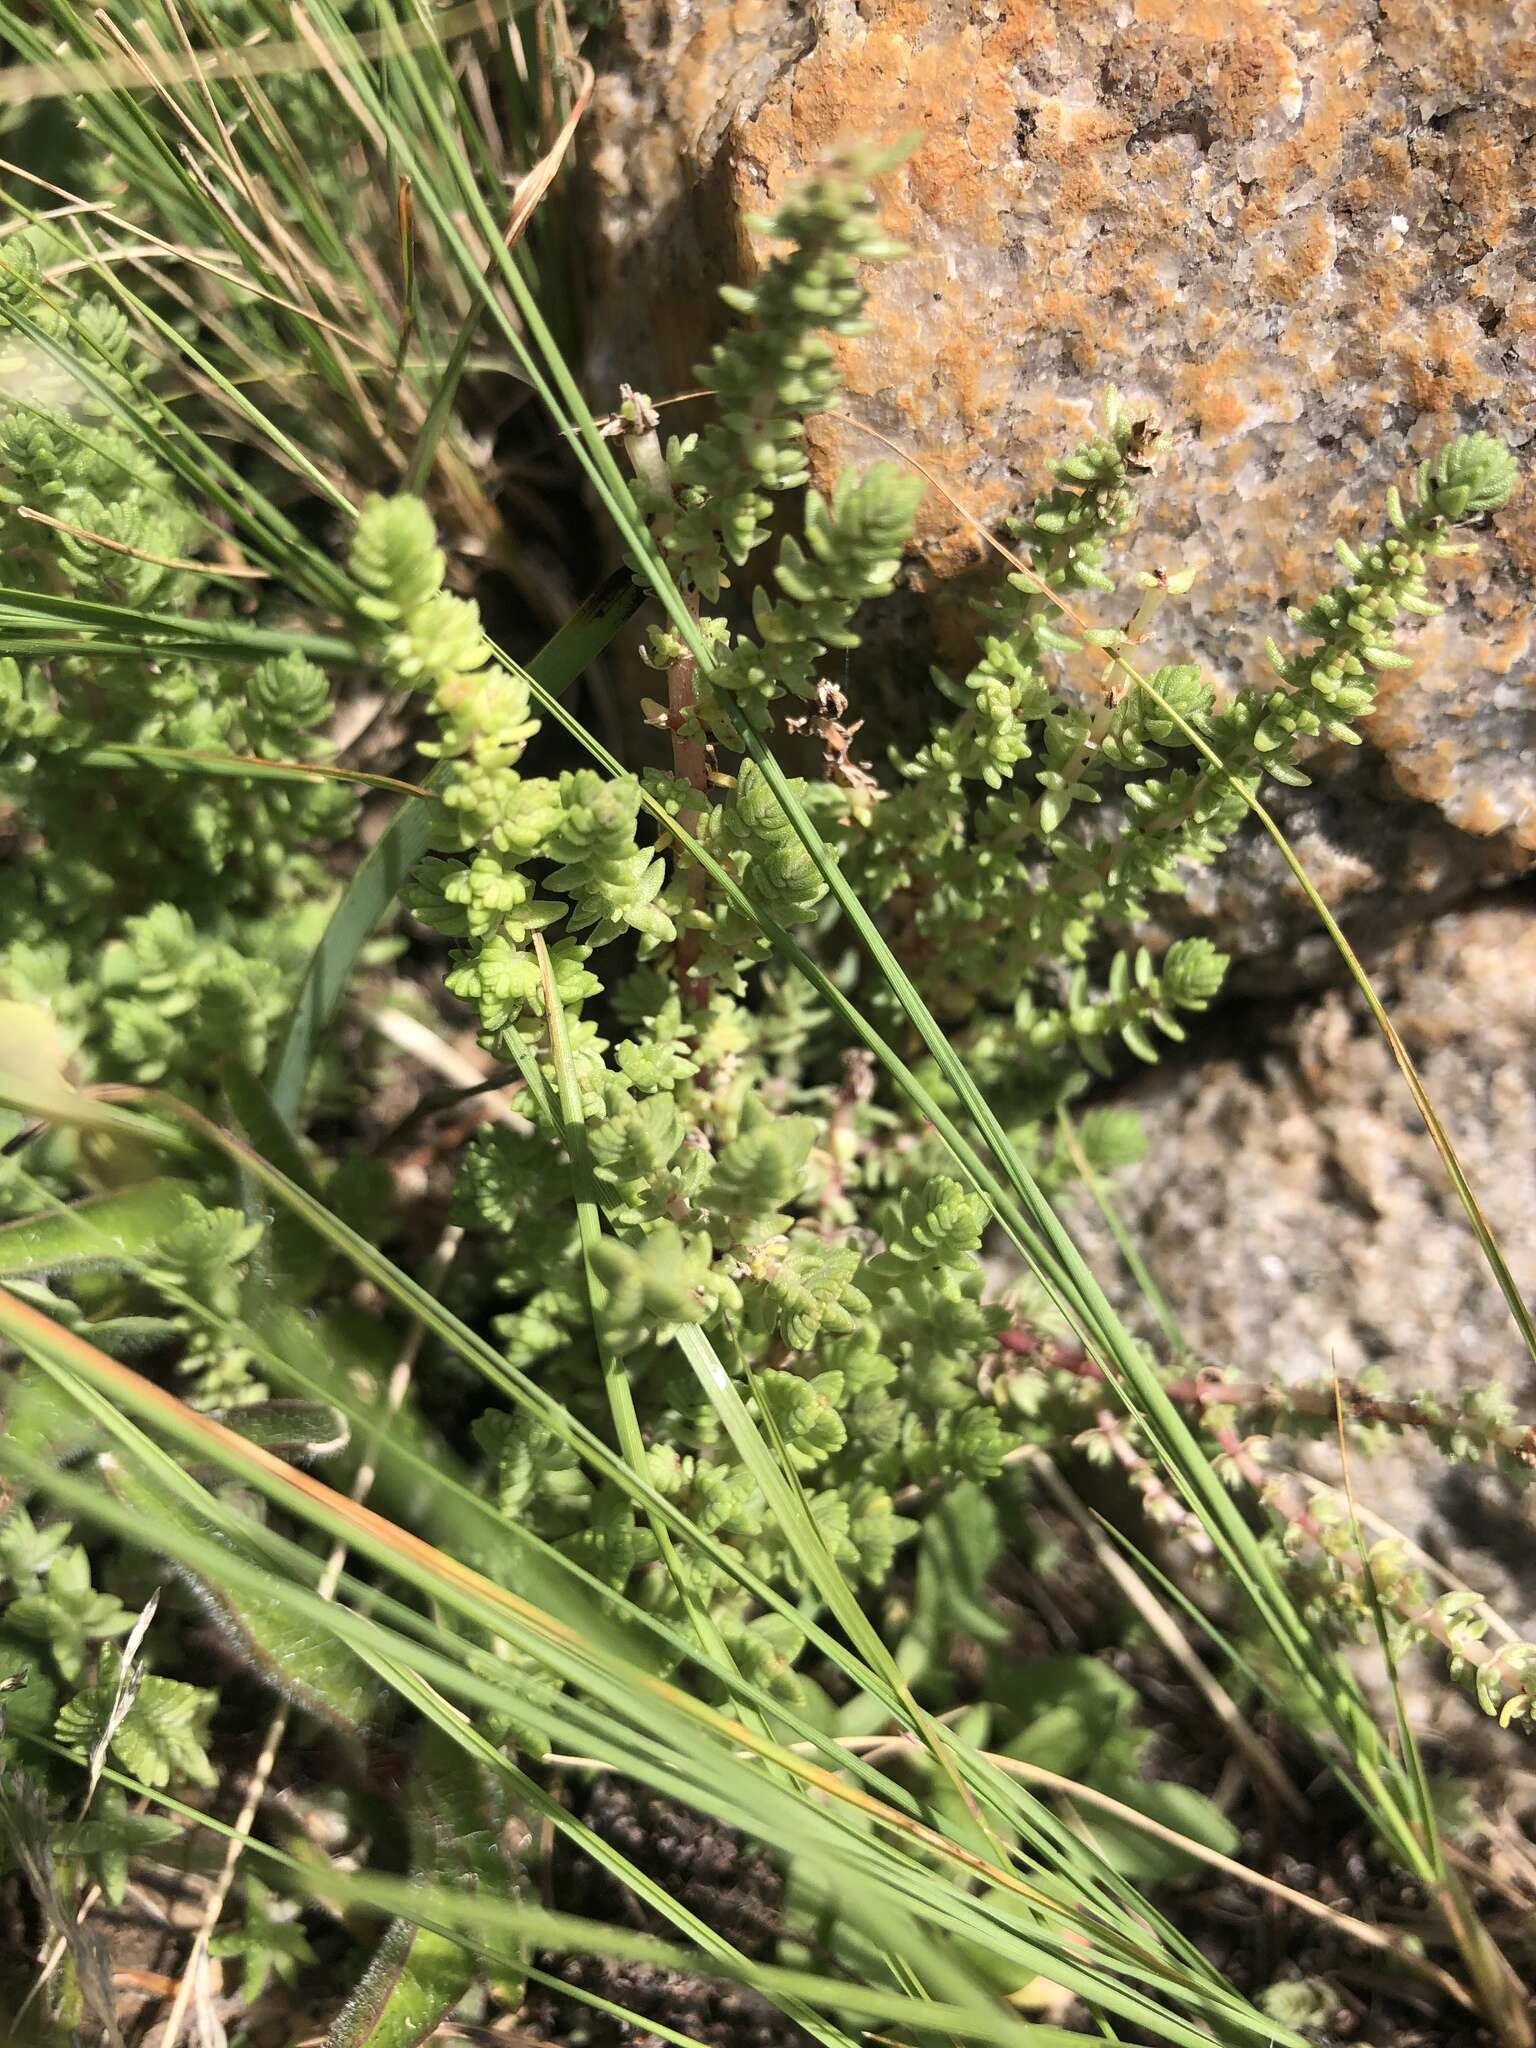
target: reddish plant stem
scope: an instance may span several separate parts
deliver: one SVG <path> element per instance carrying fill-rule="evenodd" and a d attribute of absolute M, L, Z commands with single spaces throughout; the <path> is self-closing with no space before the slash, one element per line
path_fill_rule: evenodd
<path fill-rule="evenodd" d="M 1287 1413 L 1332 1420 L 1340 1403 L 1349 1419 L 1361 1423 L 1380 1423 L 1404 1429 L 1457 1429 L 1480 1439 L 1488 1450 L 1500 1452 L 1536 1469 L 1536 1427 L 1486 1421 L 1456 1412 L 1442 1413 L 1435 1404 L 1413 1397 L 1398 1399 L 1384 1398 L 1346 1379 L 1336 1383 L 1287 1386 L 1227 1380 L 1213 1369 L 1166 1382 L 1165 1391 L 1178 1404 L 1202 1413 L 1209 1408 L 1232 1408 L 1245 1413 L 1265 1412 L 1283 1418 Z M 1066 1341 L 1039 1337 L 1026 1329 L 1004 1330 L 998 1341 L 1004 1350 L 1095 1384 L 1107 1384 L 1107 1374 L 1090 1356 Z"/>
<path fill-rule="evenodd" d="M 1217 1441 L 1244 1481 L 1276 1516 L 1305 1536 L 1331 1565 L 1346 1578 L 1364 1581 L 1368 1567 L 1355 1547 L 1341 1553 L 1337 1545 L 1330 1545 L 1328 1529 L 1291 1482 L 1270 1472 L 1253 1453 L 1252 1445 L 1257 1439 L 1242 1440 L 1230 1426 L 1217 1431 Z M 1507 1654 L 1524 1646 L 1512 1639 L 1496 1647 L 1474 1639 L 1441 1616 L 1434 1601 L 1421 1606 L 1387 1583 L 1376 1582 L 1383 1607 L 1389 1607 L 1410 1627 L 1435 1641 L 1449 1655 L 1476 1669 L 1498 1668 Z M 1416 1575 L 1412 1583 L 1416 1588 L 1421 1584 Z"/>
<path fill-rule="evenodd" d="M 1200 1555 L 1211 1556 L 1214 1548 L 1203 1526 L 1148 1458 L 1137 1449 L 1124 1425 L 1124 1419 L 1115 1410 L 1101 1407 L 1095 1416 L 1092 1434 L 1102 1437 L 1131 1484 L 1142 1497 L 1146 1511 L 1153 1520 L 1178 1530 L 1181 1537 Z"/>
<path fill-rule="evenodd" d="M 1299 1491 L 1263 1465 L 1253 1446 L 1264 1438 L 1244 1436 L 1229 1422 L 1213 1431 L 1214 1440 L 1245 1485 L 1283 1521 L 1293 1527 L 1348 1576 L 1363 1577 L 1364 1567 L 1357 1555 L 1338 1556 L 1328 1543 L 1328 1530 Z M 1307 1412 L 1323 1412 L 1334 1413 L 1332 1389 L 1287 1389 L 1220 1382 L 1215 1375 L 1194 1375 L 1167 1386 L 1172 1398 L 1201 1410 L 1210 1407 L 1302 1406 L 1292 1398 L 1299 1393 L 1307 1396 Z M 1107 1375 L 1092 1359 L 1072 1345 L 1016 1328 L 1001 1333 L 1001 1347 L 1015 1355 L 1038 1357 L 1041 1364 L 1094 1384 L 1107 1384 Z M 1472 1641 L 1446 1623 L 1433 1607 L 1406 1606 L 1392 1601 L 1389 1589 L 1383 1588 L 1384 1597 L 1408 1623 L 1472 1666 L 1494 1664 L 1505 1653 Z M 1346 1409 L 1361 1419 L 1395 1421 L 1422 1426 L 1436 1420 L 1415 1403 L 1384 1401 L 1342 1382 L 1340 1389 Z M 1104 1435 L 1118 1461 L 1136 1481 L 1135 1448 L 1125 1441 L 1122 1421 L 1112 1409 L 1099 1408 L 1094 1427 Z M 1536 1463 L 1530 1448 L 1534 1431 L 1525 1430 L 1512 1454 Z M 1487 1440 L 1507 1446 L 1489 1425 Z"/>

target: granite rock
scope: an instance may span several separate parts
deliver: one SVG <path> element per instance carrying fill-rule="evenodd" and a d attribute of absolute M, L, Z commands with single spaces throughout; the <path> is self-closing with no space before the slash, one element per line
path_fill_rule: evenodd
<path fill-rule="evenodd" d="M 849 414 L 895 440 L 987 523 L 1017 509 L 1111 383 L 1162 425 L 1161 454 L 1128 564 L 1201 569 L 1187 612 L 1164 618 L 1150 653 L 1197 658 L 1228 684 L 1261 677 L 1265 635 L 1284 636 L 1283 606 L 1327 578 L 1331 535 L 1372 531 L 1385 486 L 1455 431 L 1484 426 L 1536 452 L 1536 0 L 902 0 L 618 0 L 590 131 L 598 347 L 590 368 L 600 404 L 622 378 L 659 394 L 688 388 L 717 318 L 711 285 L 757 260 L 747 220 L 840 141 L 917 136 L 911 156 L 882 181 L 888 221 L 911 254 L 872 277 L 871 332 L 844 345 Z M 1445 580 L 1450 609 L 1415 634 L 1413 667 L 1387 677 L 1363 762 L 1324 760 L 1317 791 L 1281 805 L 1326 871 L 1326 892 L 1369 937 L 1506 877 L 1536 857 L 1536 461 L 1515 500 Z M 1306 927 L 1279 859 L 1256 837 L 1226 872 L 1198 885 L 1195 901 L 1264 986 L 1314 978 L 1326 963 L 1292 959 Z M 940 492 L 923 511 L 914 604 L 887 645 L 862 658 L 872 692 L 911 700 L 930 645 L 952 639 L 976 545 Z M 818 432 L 821 470 L 882 452 L 862 431 L 833 422 Z"/>
<path fill-rule="evenodd" d="M 1507 839 L 1480 841 L 1459 832 L 1432 805 L 1403 799 L 1378 750 L 1335 747 L 1308 762 L 1312 786 L 1299 790 L 1270 788 L 1265 797 L 1324 902 L 1346 927 L 1357 949 L 1373 967 L 1399 938 L 1428 919 L 1522 872 L 1528 861 Z M 1184 894 L 1155 899 L 1149 933 L 1155 940 L 1204 934 L 1232 956 L 1227 995 L 1290 994 L 1348 981 L 1346 966 L 1306 895 L 1267 834 L 1255 824 L 1242 831 L 1217 863 L 1190 871 Z"/>
<path fill-rule="evenodd" d="M 1119 1095 L 1142 1114 L 1150 1142 L 1148 1159 L 1116 1184 L 1116 1203 L 1196 1351 L 1251 1376 L 1313 1381 L 1377 1368 L 1398 1394 L 1424 1388 L 1449 1397 L 1495 1380 L 1536 1420 L 1536 1375 L 1389 1050 L 1354 992 L 1330 991 L 1304 1006 L 1252 1003 L 1227 1012 L 1217 1045 L 1182 1067 L 1165 1066 Z M 1525 886 L 1501 899 L 1437 919 L 1402 939 L 1378 968 L 1377 983 L 1447 1128 L 1525 1299 L 1536 1293 L 1536 901 Z M 1355 1471 L 1361 1497 L 1507 1604 L 1509 1620 L 1536 1634 L 1536 1587 L 1530 1576 L 1531 1492 L 1478 1467 L 1454 1466 L 1407 1439 Z M 1109 1281 L 1121 1269 L 1098 1214 L 1079 1204 L 1070 1218 L 1094 1268 Z M 1316 1456 L 1335 1479 L 1337 1455 L 1325 1444 Z M 1124 1286 L 1124 1309 L 1156 1334 Z"/>

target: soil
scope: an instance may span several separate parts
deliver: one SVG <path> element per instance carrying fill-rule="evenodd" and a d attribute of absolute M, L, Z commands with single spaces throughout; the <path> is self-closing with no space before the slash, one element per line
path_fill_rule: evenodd
<path fill-rule="evenodd" d="M 779 1925 L 783 1878 L 770 1857 L 732 1830 L 612 1776 L 594 1776 L 571 1785 L 570 1806 L 589 1827 L 751 1959 L 771 1960 Z M 567 1981 L 718 2048 L 807 2048 L 811 2038 L 766 2000 L 745 1987 L 705 1984 L 676 1972 L 593 1957 L 540 1956 L 540 1966 Z M 550 1882 L 553 1906 L 613 1925 L 666 1936 L 676 1931 L 610 1875 L 562 1844 L 551 1861 Z M 524 2025 L 545 2039 L 579 2048 L 623 2048 L 652 2039 L 590 2007 L 541 1988 L 525 2007 Z"/>

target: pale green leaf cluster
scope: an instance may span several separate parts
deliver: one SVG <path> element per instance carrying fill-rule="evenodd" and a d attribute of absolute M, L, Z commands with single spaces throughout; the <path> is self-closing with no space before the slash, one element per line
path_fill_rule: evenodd
<path fill-rule="evenodd" d="M 865 183 L 883 161 L 867 152 L 854 155 L 794 192 L 771 218 L 753 222 L 759 232 L 789 247 L 769 260 L 753 284 L 726 287 L 721 295 L 742 320 L 697 372 L 719 401 L 718 417 L 697 433 L 670 441 L 665 452 L 665 484 L 642 503 L 659 521 L 660 536 L 681 577 L 711 600 L 718 596 L 728 565 L 739 569 L 767 535 L 773 496 L 804 484 L 808 475 L 804 422 L 831 406 L 841 386 L 835 338 L 861 333 L 864 300 L 860 268 L 902 253 L 880 227 L 877 206 Z M 855 492 L 830 511 L 819 503 L 808 560 L 797 548 L 782 558 L 788 596 L 798 573 L 809 569 L 808 586 L 837 613 L 861 576 L 876 584 L 893 569 L 904 537 L 894 494 L 882 489 L 861 505 Z"/>
<path fill-rule="evenodd" d="M 217 1699 L 212 1691 L 150 1673 L 141 1677 L 124 1712 L 117 1668 L 108 1661 L 104 1678 L 76 1694 L 59 1712 L 54 1733 L 65 1747 L 84 1757 L 109 1730 L 109 1748 L 124 1769 L 150 1787 L 162 1788 L 176 1781 L 207 1786 L 217 1784 L 217 1775 L 206 1750 L 206 1725 Z"/>
<path fill-rule="evenodd" d="M 520 1070 L 529 1130 L 484 1133 L 465 1158 L 458 1202 L 497 1277 L 499 1341 L 596 1429 L 609 1426 L 604 1358 L 620 1360 L 679 1501 L 770 1580 L 789 1569 L 763 1535 L 763 1499 L 674 1348 L 679 1332 L 705 1330 L 801 1481 L 835 1557 L 874 1578 L 905 1529 L 894 1499 L 996 1474 L 1018 1440 L 1016 1411 L 979 1391 L 1008 1310 L 988 1300 L 980 1254 L 985 1205 L 949 1176 L 934 1142 L 868 1092 L 827 1080 L 815 1022 L 800 1023 L 788 1055 L 759 971 L 768 950 L 758 912 L 838 957 L 825 877 L 758 761 L 726 758 L 796 703 L 835 723 L 842 702 L 822 664 L 857 645 L 856 612 L 891 588 L 921 492 L 888 464 L 804 496 L 801 522 L 750 599 L 750 633 L 706 609 L 700 625 L 715 662 L 695 669 L 672 625 L 651 634 L 653 663 L 689 662 L 698 708 L 668 722 L 680 746 L 705 746 L 708 774 L 522 773 L 537 727 L 522 677 L 490 657 L 473 604 L 453 595 L 426 510 L 408 498 L 365 505 L 350 560 L 377 659 L 394 678 L 425 691 L 442 733 L 437 846 L 407 892 L 412 909 L 458 941 L 447 987 L 476 1008 L 484 1047 Z M 1002 579 L 972 669 L 938 684 L 933 730 L 882 789 L 868 770 L 790 786 L 838 842 L 847 869 L 1048 1179 L 1071 1169 L 1028 1124 L 1125 1056 L 1148 1062 L 1220 993 L 1226 959 L 1200 936 L 1156 950 L 1133 934 L 1155 899 L 1227 843 L 1265 769 L 1295 776 L 1300 744 L 1360 716 L 1397 616 L 1424 609 L 1424 564 L 1450 544 L 1450 522 L 1495 502 L 1504 473 L 1481 443 L 1457 444 L 1423 479 L 1380 550 L 1346 563 L 1355 582 L 1298 617 L 1317 644 L 1273 690 L 1220 694 L 1193 666 L 1165 665 L 1145 683 L 1118 668 L 1119 628 L 1067 632 L 1046 590 L 1080 603 L 1112 596 L 1109 551 L 1130 525 L 1155 436 L 1112 396 L 1099 432 L 1061 464 L 1014 534 L 1031 567 Z M 769 260 L 708 368 L 721 418 L 666 452 L 664 489 L 646 458 L 642 401 L 630 404 L 641 499 L 682 583 L 707 608 L 767 538 L 768 495 L 806 480 L 802 424 L 836 394 L 833 339 L 859 318 L 858 264 L 873 257 L 871 199 L 845 167 L 785 206 L 774 230 L 790 247 Z M 491 1413 L 480 1426 L 494 1489 L 544 1536 L 665 1608 L 678 1596 L 633 1509 L 584 1483 L 527 1418 Z M 1114 1112 L 1084 1124 L 1086 1155 L 1101 1170 L 1137 1156 L 1137 1137 Z M 719 1572 L 689 1566 L 721 1629 L 749 1626 L 751 1614 Z M 558 1106 L 556 1037 L 581 1103 L 579 1132 Z M 598 1235 L 585 1241 L 571 1209 L 590 1173 Z M 686 857 L 689 831 L 752 907 Z M 1222 769 L 1193 756 L 1188 727 L 1207 739 Z"/>
<path fill-rule="evenodd" d="M 349 829 L 356 805 L 344 782 L 256 780 L 150 771 L 124 756 L 94 766 L 86 751 L 125 747 L 303 762 L 320 756 L 332 698 L 327 675 L 299 653 L 250 660 L 238 674 L 167 645 L 162 657 L 71 644 L 60 599 L 85 607 L 141 608 L 216 630 L 232 613 L 231 587 L 193 561 L 210 542 L 208 525 L 161 461 L 117 418 L 113 403 L 132 399 L 142 361 L 119 305 L 99 292 L 64 298 L 43 279 L 43 264 L 73 252 L 39 229 L 7 236 L 0 278 L 0 540 L 11 602 L 37 595 L 60 647 L 0 654 L 0 802 L 34 849 L 0 896 L 0 994 L 51 1008 L 87 1074 L 205 1089 L 228 1052 L 259 1066 L 324 902 L 324 872 L 315 854 Z"/>
<path fill-rule="evenodd" d="M 36 1771 L 45 1761 L 36 1744 L 51 1739 L 82 1761 L 110 1728 L 110 1753 L 119 1766 L 154 1786 L 207 1787 L 218 1782 L 203 1738 L 214 1695 L 145 1670 L 146 1648 L 136 1649 L 125 1682 L 120 1650 L 136 1619 L 114 1593 L 100 1586 L 91 1555 L 67 1521 L 54 1517 L 35 1518 L 25 1503 L 13 1502 L 0 1519 L 0 1770 Z M 98 1784 L 88 1815 L 59 1830 L 53 1847 L 57 1858 L 92 1871 L 111 1902 L 122 1900 L 129 1856 L 172 1839 L 178 1830 L 158 1817 L 130 1815 L 120 1789 Z M 14 1868 L 13 1849 L 0 1830 L 0 1871 Z M 52 1774 L 78 1788 L 79 1772 L 62 1762 Z"/>

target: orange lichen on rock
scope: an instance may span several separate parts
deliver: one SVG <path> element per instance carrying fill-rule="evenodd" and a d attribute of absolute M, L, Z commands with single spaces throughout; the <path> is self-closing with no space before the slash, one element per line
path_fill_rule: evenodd
<path fill-rule="evenodd" d="M 1455 415 L 1460 408 L 1495 395 L 1501 382 L 1484 363 L 1479 325 L 1469 308 L 1436 307 L 1423 322 L 1406 322 L 1391 338 L 1390 346 L 1397 365 L 1405 395 L 1421 413 Z"/>
<path fill-rule="evenodd" d="M 1161 464 L 1145 491 L 1136 562 L 1207 564 L 1196 618 L 1168 632 L 1168 653 L 1198 655 L 1222 678 L 1260 673 L 1263 641 L 1330 571 L 1329 537 L 1377 531 L 1383 489 L 1455 431 L 1484 426 L 1525 445 L 1536 433 L 1536 260 L 1528 199 L 1536 146 L 1536 0 L 1037 0 L 810 0 L 795 10 L 742 0 L 619 0 L 620 42 L 635 62 L 600 88 L 594 122 L 610 168 L 624 138 L 649 177 L 671 126 L 683 169 L 653 206 L 612 204 L 606 235 L 626 335 L 643 321 L 675 363 L 689 328 L 696 361 L 713 314 L 699 293 L 676 291 L 677 265 L 628 259 L 648 231 L 695 233 L 701 212 L 719 245 L 741 247 L 740 223 L 840 144 L 917 136 L 910 158 L 880 181 L 888 222 L 911 256 L 871 277 L 871 332 L 844 345 L 849 411 L 892 434 L 986 521 L 1015 508 L 1111 382 L 1164 427 Z M 1531 648 L 1511 637 L 1536 566 L 1530 514 L 1501 517 L 1437 631 L 1366 731 L 1401 787 L 1438 805 L 1461 829 L 1528 846 L 1536 824 L 1536 707 Z M 974 537 L 938 494 L 929 493 L 919 528 L 927 574 L 957 573 L 974 559 Z M 834 422 L 814 436 L 818 474 L 883 452 Z M 644 381 L 649 369 L 608 344 L 615 378 Z"/>

